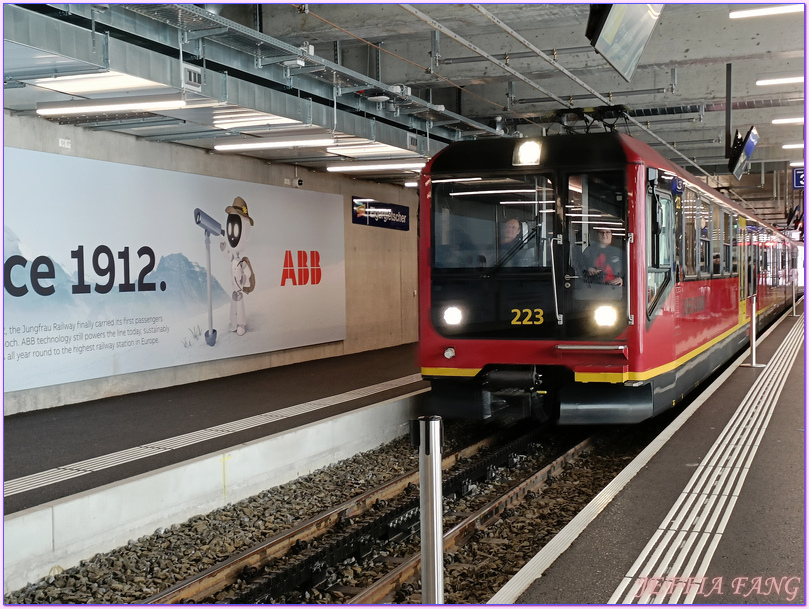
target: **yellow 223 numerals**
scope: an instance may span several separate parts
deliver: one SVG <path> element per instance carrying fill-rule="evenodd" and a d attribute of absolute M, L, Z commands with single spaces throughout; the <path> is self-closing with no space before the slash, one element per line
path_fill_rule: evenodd
<path fill-rule="evenodd" d="M 512 309 L 511 312 L 514 316 L 511 321 L 511 325 L 540 325 L 544 323 L 544 311 L 541 309 Z"/>

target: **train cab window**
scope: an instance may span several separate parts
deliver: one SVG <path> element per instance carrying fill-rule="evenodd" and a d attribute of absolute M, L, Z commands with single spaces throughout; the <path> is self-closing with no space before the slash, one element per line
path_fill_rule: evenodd
<path fill-rule="evenodd" d="M 555 191 L 551 178 L 541 175 L 524 175 L 488 180 L 484 178 L 473 181 L 458 179 L 434 179 L 433 266 L 440 269 L 491 269 L 512 268 L 539 269 L 550 266 L 551 237 L 554 231 Z"/>
<path fill-rule="evenodd" d="M 626 199 L 621 174 L 616 172 L 599 173 L 570 175 L 568 179 L 568 195 L 565 205 L 565 214 L 569 255 L 567 272 L 576 279 L 573 300 L 618 300 L 622 298 L 626 274 L 625 236 Z"/>

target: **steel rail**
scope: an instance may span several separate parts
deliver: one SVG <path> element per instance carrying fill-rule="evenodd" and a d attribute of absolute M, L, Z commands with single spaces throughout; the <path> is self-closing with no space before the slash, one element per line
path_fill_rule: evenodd
<path fill-rule="evenodd" d="M 411 484 L 418 484 L 419 473 L 417 469 L 399 476 L 378 487 L 342 503 L 287 530 L 273 536 L 261 544 L 240 553 L 160 592 L 142 602 L 149 604 L 173 604 L 201 601 L 235 582 L 246 568 L 261 568 L 272 560 L 284 555 L 299 541 L 307 542 L 322 536 L 330 531 L 343 519 L 356 517 L 370 510 L 378 500 L 386 501 L 400 494 Z M 460 461 L 475 455 L 483 448 L 491 446 L 500 441 L 504 433 L 491 436 L 453 453 L 442 459 L 442 469 L 449 469 Z"/>
<path fill-rule="evenodd" d="M 522 481 L 513 483 L 508 490 L 499 497 L 480 508 L 448 531 L 443 538 L 445 552 L 464 544 L 474 532 L 484 529 L 497 519 L 502 512 L 509 507 L 520 503 L 527 493 L 534 491 L 545 483 L 548 478 L 560 474 L 564 466 L 572 462 L 592 446 L 592 438 L 587 438 L 541 469 Z M 350 599 L 347 604 L 377 604 L 385 602 L 393 602 L 390 596 L 400 587 L 409 580 L 419 576 L 421 564 L 421 554 L 415 554 L 389 573 L 378 580 L 374 584 Z"/>

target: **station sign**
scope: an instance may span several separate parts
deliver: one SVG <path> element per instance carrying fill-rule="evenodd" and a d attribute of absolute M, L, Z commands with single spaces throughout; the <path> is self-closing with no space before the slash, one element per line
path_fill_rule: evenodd
<path fill-rule="evenodd" d="M 407 231 L 409 230 L 409 208 L 405 206 L 381 202 L 370 198 L 352 197 L 352 223 L 357 224 Z"/>

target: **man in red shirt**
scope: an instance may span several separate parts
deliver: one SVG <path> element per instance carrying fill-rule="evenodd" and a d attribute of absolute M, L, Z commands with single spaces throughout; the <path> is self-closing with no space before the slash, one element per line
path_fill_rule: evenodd
<path fill-rule="evenodd" d="M 610 229 L 601 228 L 595 230 L 597 242 L 586 249 L 583 254 L 586 273 L 591 281 L 618 286 L 623 285 L 623 254 L 620 249 L 611 245 L 612 233 Z"/>

